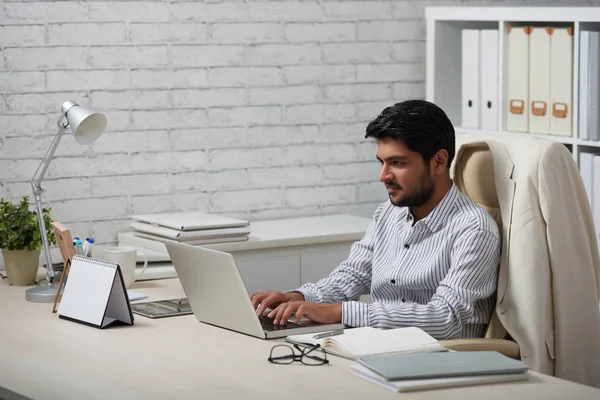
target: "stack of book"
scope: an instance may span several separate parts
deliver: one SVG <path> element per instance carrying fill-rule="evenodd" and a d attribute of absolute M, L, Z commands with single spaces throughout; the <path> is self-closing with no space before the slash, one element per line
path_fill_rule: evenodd
<path fill-rule="evenodd" d="M 168 240 L 195 245 L 200 245 L 246 241 L 250 232 L 250 226 L 249 221 L 222 216 L 195 212 L 188 213 L 172 213 L 156 214 L 134 215 L 130 227 L 134 230 L 125 234 L 119 234 L 119 243 L 163 252 L 167 252 L 163 241 Z"/>
<path fill-rule="evenodd" d="M 445 352 L 384 355 L 367 355 L 360 357 L 352 367 L 351 372 L 364 379 L 394 391 L 399 392 L 437 389 L 441 388 L 487 384 L 505 382 L 521 381 L 529 379 L 528 366 L 522 362 L 493 351 L 472 351 L 470 352 Z"/>

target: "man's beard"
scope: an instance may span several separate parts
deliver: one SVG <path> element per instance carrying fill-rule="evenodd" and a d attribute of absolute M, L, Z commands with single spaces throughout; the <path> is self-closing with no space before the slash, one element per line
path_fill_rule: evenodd
<path fill-rule="evenodd" d="M 434 185 L 432 181 L 427 174 L 424 174 L 421 180 L 419 187 L 411 193 L 407 193 L 395 202 L 390 194 L 390 200 L 395 206 L 400 207 L 417 207 L 421 206 L 431 199 L 434 193 Z M 401 187 L 393 182 L 386 182 L 386 187 L 388 186 L 400 188 Z"/>

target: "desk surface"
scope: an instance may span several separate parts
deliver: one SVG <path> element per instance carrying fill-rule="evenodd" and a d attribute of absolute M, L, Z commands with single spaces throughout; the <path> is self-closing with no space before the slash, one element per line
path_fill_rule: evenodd
<path fill-rule="evenodd" d="M 331 356 L 330 366 L 274 365 L 267 361 L 270 348 L 278 342 L 258 339 L 197 322 L 192 315 L 152 320 L 136 315 L 134 326 L 116 327 L 101 330 L 61 319 L 51 312 L 51 305 L 25 302 L 24 287 L 9 287 L 5 282 L 0 282 L 0 386 L 34 399 L 115 399 L 242 398 L 287 398 L 291 399 L 334 398 L 397 398 L 398 394 L 354 376 L 349 372 L 351 361 Z M 530 381 L 409 393 L 401 396 L 409 398 L 556 398 L 583 399 L 600 398 L 600 390 L 539 374 L 534 373 Z M 168 280 L 136 282 L 131 289 L 151 295 L 147 301 L 183 296 L 183 292 L 177 278 Z"/>

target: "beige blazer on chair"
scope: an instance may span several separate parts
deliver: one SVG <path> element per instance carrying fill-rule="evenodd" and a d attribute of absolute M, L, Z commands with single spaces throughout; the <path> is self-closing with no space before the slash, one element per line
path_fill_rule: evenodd
<path fill-rule="evenodd" d="M 600 386 L 600 261 L 590 205 L 578 170 L 570 152 L 560 143 L 533 138 L 469 135 L 457 135 L 457 168 L 460 168 L 461 153 L 469 146 L 487 146 L 493 155 L 494 177 L 501 215 L 503 238 L 501 263 L 499 271 L 496 312 L 502 325 L 519 345 L 522 359 L 534 370 L 565 379 L 594 386 Z"/>

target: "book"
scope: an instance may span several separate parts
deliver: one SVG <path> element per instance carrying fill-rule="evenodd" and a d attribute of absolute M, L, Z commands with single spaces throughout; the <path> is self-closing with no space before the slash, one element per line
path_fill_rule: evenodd
<path fill-rule="evenodd" d="M 315 334 L 308 334 L 288 336 L 285 340 L 290 343 L 308 346 L 319 344 L 324 351 L 330 354 L 354 360 L 366 355 L 420 352 L 428 352 L 447 351 L 447 349 L 441 346 L 438 341 L 421 329 L 416 327 L 410 327 L 390 329 L 381 329 L 370 327 L 361 327 L 357 328 L 345 329 L 343 334 L 319 339 L 314 338 Z"/>
<path fill-rule="evenodd" d="M 250 232 L 250 226 L 227 228 L 206 229 L 189 231 L 182 231 L 162 226 L 141 222 L 132 222 L 129 227 L 135 230 L 135 231 L 183 242 L 188 242 L 196 240 L 205 240 L 219 238 L 242 236 L 247 236 Z"/>
<path fill-rule="evenodd" d="M 133 215 L 132 218 L 136 221 L 138 221 L 183 231 L 199 230 L 206 229 L 224 228 L 243 227 L 249 225 L 248 221 L 228 217 L 197 212 L 182 212 L 178 213 L 147 214 L 139 215 Z"/>
<path fill-rule="evenodd" d="M 496 351 L 467 351 L 463 352 L 425 353 L 384 355 L 367 355 L 359 358 L 358 362 L 370 369 L 386 380 L 401 380 L 443 378 L 463 376 L 510 374 L 522 373 L 528 370 L 527 365 L 521 361 L 510 358 Z"/>
<path fill-rule="evenodd" d="M 454 387 L 469 386 L 508 382 L 523 381 L 529 379 L 530 375 L 529 372 L 510 374 L 487 375 L 424 379 L 413 379 L 389 381 L 363 365 L 357 363 L 351 367 L 351 373 L 364 379 L 388 389 L 397 392 L 406 392 L 422 390 L 429 390 Z"/>

